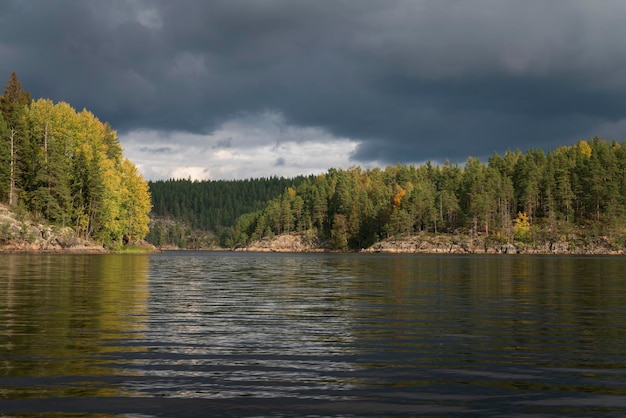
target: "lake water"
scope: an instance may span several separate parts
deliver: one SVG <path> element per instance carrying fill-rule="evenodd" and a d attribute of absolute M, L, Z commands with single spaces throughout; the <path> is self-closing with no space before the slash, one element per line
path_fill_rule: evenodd
<path fill-rule="evenodd" d="M 149 255 L 0 255 L 0 417 L 65 417 L 364 416 L 514 416 L 519 417 L 626 416 L 626 257 L 394 255 L 372 254 L 264 254 L 217 252 L 173 252 Z"/>

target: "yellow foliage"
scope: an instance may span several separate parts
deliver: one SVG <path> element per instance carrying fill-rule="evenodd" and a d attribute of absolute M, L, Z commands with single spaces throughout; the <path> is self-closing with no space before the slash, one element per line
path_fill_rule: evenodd
<path fill-rule="evenodd" d="M 581 155 L 587 158 L 591 157 L 592 151 L 592 150 L 590 146 L 587 141 L 581 140 L 578 144 L 578 149 Z"/>
<path fill-rule="evenodd" d="M 530 231 L 531 226 L 530 224 L 528 215 L 524 212 L 518 212 L 517 218 L 515 220 L 514 231 L 514 235 L 516 239 L 524 240 L 528 235 Z"/>
<path fill-rule="evenodd" d="M 399 189 L 393 199 L 393 207 L 397 210 L 400 206 L 403 198 L 406 193 L 406 190 L 399 186 L 396 187 Z"/>
<path fill-rule="evenodd" d="M 152 207 L 149 189 L 147 183 L 139 173 L 136 166 L 128 159 L 122 160 L 122 172 L 123 176 L 122 180 L 124 193 L 125 198 L 122 203 L 123 221 L 123 232 L 130 241 L 143 239 L 148 234 L 149 230 L 148 224 L 150 220 L 148 215 Z"/>
<path fill-rule="evenodd" d="M 131 161 L 123 158 L 116 132 L 86 109 L 78 112 L 65 102 L 54 103 L 48 99 L 39 99 L 31 103 L 28 109 L 28 116 L 33 137 L 43 139 L 41 151 L 45 156 L 56 155 L 56 164 L 69 173 L 60 179 L 70 188 L 72 182 L 79 184 L 80 193 L 65 199 L 75 207 L 68 208 L 61 202 L 61 207 L 67 212 L 64 219 L 75 218 L 74 227 L 81 236 L 92 238 L 106 242 L 121 243 L 123 238 L 130 240 L 141 240 L 148 234 L 149 216 L 151 201 L 148 185 Z M 87 176 L 74 178 L 80 173 Z M 90 198 L 83 201 L 85 195 Z"/>

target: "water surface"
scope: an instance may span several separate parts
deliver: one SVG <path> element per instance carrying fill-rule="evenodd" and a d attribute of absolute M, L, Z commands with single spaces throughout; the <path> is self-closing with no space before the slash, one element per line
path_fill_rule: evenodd
<path fill-rule="evenodd" d="M 80 416 L 103 417 L 304 416 L 626 416 L 626 257 L 524 256 L 462 256 L 355 254 L 263 254 L 208 252 L 175 252 L 151 255 L 2 255 L 0 269 L 0 415 L 25 417 Z"/>

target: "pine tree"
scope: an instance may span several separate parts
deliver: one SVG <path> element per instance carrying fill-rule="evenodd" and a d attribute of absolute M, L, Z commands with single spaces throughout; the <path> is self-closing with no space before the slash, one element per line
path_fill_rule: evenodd
<path fill-rule="evenodd" d="M 5 124 L 6 130 L 2 138 L 4 151 L 9 150 L 9 193 L 8 200 L 9 204 L 14 204 L 16 194 L 18 189 L 24 189 L 28 188 L 30 168 L 29 163 L 33 163 L 32 148 L 29 139 L 27 122 L 25 117 L 26 107 L 31 103 L 31 96 L 29 92 L 23 90 L 22 86 L 15 72 L 13 72 L 5 88 L 2 96 L 0 96 L 0 111 Z M 1 173 L 0 177 L 6 177 L 6 173 Z"/>
<path fill-rule="evenodd" d="M 10 132 L 6 125 L 4 117 L 0 117 L 0 201 L 7 202 L 9 201 L 9 197 L 11 181 L 11 166 L 12 162 L 11 155 Z"/>

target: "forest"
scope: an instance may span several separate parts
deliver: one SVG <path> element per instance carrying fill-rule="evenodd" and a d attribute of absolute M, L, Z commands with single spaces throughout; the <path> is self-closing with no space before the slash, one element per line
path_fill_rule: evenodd
<path fill-rule="evenodd" d="M 493 154 L 486 163 L 470 156 L 463 166 L 452 164 L 399 165 L 365 170 L 355 166 L 347 170 L 331 169 L 321 175 L 305 177 L 292 181 L 269 179 L 253 181 L 211 182 L 169 181 L 150 184 L 156 215 L 177 217 L 177 211 L 186 211 L 187 226 L 206 228 L 216 233 L 209 243 L 228 248 L 244 247 L 257 240 L 282 234 L 299 233 L 328 249 L 343 251 L 365 248 L 385 238 L 425 234 L 462 234 L 486 237 L 498 242 L 517 242 L 529 245 L 552 241 L 566 241 L 575 236 L 588 240 L 602 240 L 615 248 L 624 248 L 626 233 L 626 147 L 624 143 L 610 142 L 596 137 L 546 152 L 537 148 L 526 152 L 508 151 L 503 155 Z M 188 200 L 171 199 L 171 189 L 182 193 Z M 229 215 L 220 217 L 216 209 L 227 208 Z M 162 243 L 167 240 L 167 234 L 161 232 Z M 183 194 L 181 184 L 190 191 Z M 279 193 L 276 186 L 284 187 Z M 210 214 L 205 210 L 212 205 Z M 274 187 L 268 191 L 271 181 Z"/>
<path fill-rule="evenodd" d="M 54 103 L 47 99 L 33 100 L 29 92 L 23 89 L 17 75 L 12 73 L 0 99 L 0 201 L 15 210 L 29 213 L 37 219 L 44 220 L 55 226 L 73 228 L 77 236 L 113 248 L 144 239 L 149 231 L 149 217 L 151 202 L 148 185 L 132 162 L 124 157 L 116 132 L 86 109 L 78 112 L 65 102 Z"/>
<path fill-rule="evenodd" d="M 231 234 L 232 227 L 241 215 L 260 211 L 265 208 L 269 201 L 281 195 L 287 187 L 296 187 L 307 178 L 301 176 L 290 179 L 275 177 L 229 181 L 225 180 L 193 181 L 189 179 L 178 179 L 150 181 L 149 187 L 153 202 L 152 225 L 147 240 L 157 246 L 171 245 L 183 248 L 201 248 L 209 246 L 219 246 L 219 236 L 223 234 Z"/>
<path fill-rule="evenodd" d="M 236 248 L 249 246 L 252 242 L 285 234 L 299 234 L 324 249 L 340 251 L 359 250 L 391 237 L 408 237 L 427 234 L 452 234 L 486 238 L 498 242 L 531 245 L 554 241 L 567 241 L 575 237 L 591 242 L 600 241 L 613 248 L 624 249 L 626 238 L 626 144 L 594 138 L 551 150 L 506 151 L 503 156 L 495 153 L 486 161 L 470 156 L 463 165 L 451 164 L 398 165 L 371 169 L 330 169 L 326 173 L 288 179 L 276 177 L 233 181 L 195 181 L 178 179 L 146 182 L 131 161 L 124 157 L 116 132 L 86 109 L 78 112 L 67 103 L 41 99 L 33 100 L 13 72 L 0 99 L 0 202 L 56 226 L 72 228 L 76 235 L 112 248 L 145 239 L 158 246 L 172 245 L 183 248 Z"/>

